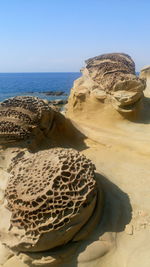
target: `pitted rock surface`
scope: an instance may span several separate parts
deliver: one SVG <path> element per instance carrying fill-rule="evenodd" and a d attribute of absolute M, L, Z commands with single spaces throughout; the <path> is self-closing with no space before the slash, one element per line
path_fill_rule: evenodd
<path fill-rule="evenodd" d="M 87 65 L 86 67 L 88 70 L 90 75 L 93 79 L 94 81 L 99 82 L 103 89 L 104 90 L 108 91 L 113 89 L 113 87 L 117 80 L 123 80 L 131 77 L 125 76 L 125 74 L 128 75 L 135 75 L 135 64 L 129 55 L 123 54 L 115 53 L 113 54 L 106 54 L 92 58 L 89 59 L 85 61 Z"/>
<path fill-rule="evenodd" d="M 19 140 L 23 140 L 29 137 L 33 129 L 38 128 L 44 132 L 45 131 L 51 126 L 53 115 L 53 111 L 45 101 L 36 97 L 24 96 L 16 96 L 18 97 L 10 98 L 8 99 L 3 102 L 0 103 L 0 142 L 11 142 Z"/>
<path fill-rule="evenodd" d="M 46 150 L 35 154 L 31 154 L 27 157 L 14 158 L 13 162 L 10 169 L 10 177 L 6 191 L 7 207 L 12 214 L 11 219 L 11 228 L 7 235 L 8 239 L 4 238 L 4 244 L 16 250 L 27 251 L 40 251 L 50 249 L 66 243 L 74 237 L 74 236 L 90 218 L 95 207 L 97 191 L 94 171 L 95 167 L 85 156 L 72 149 L 64 149 L 58 148 L 56 149 Z"/>
<path fill-rule="evenodd" d="M 144 80 L 136 76 L 135 69 L 135 64 L 129 55 L 122 53 L 112 53 L 102 55 L 86 60 L 86 67 L 82 69 L 83 76 L 76 80 L 69 99 L 68 111 L 75 110 L 76 108 L 81 109 L 82 104 L 81 102 L 86 102 L 91 96 L 98 100 L 104 103 L 111 103 L 115 109 L 121 112 L 126 113 L 132 112 L 136 108 L 136 104 L 143 98 L 143 91 L 146 85 Z"/>

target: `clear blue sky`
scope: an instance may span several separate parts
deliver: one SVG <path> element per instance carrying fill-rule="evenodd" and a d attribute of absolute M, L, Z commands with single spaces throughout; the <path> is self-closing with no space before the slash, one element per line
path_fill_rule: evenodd
<path fill-rule="evenodd" d="M 48 71 L 79 71 L 84 64 L 85 59 L 104 53 L 111 52 L 125 52 L 132 56 L 136 64 L 137 72 L 145 65 L 150 65 L 150 0 L 111 0 L 19 0 L 0 0 L 0 72 L 38 72 Z"/>

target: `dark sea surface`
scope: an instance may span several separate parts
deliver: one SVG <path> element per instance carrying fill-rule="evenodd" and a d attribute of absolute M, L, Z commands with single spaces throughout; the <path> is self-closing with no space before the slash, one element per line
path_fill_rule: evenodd
<path fill-rule="evenodd" d="M 42 92 L 55 91 L 63 91 L 67 94 L 69 94 L 70 90 L 73 85 L 74 80 L 75 80 L 81 76 L 81 73 L 76 72 L 62 73 L 55 73 L 49 72 L 51 73 L 0 73 L 0 101 L 2 101 L 7 98 L 19 95 L 31 95 L 50 100 L 61 99 L 66 98 L 66 96 L 47 96 Z"/>

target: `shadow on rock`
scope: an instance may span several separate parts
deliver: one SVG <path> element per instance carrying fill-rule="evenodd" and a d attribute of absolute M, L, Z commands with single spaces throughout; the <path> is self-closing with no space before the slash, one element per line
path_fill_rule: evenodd
<path fill-rule="evenodd" d="M 66 267 L 74 267 L 79 266 L 79 264 L 86 266 L 86 264 L 91 263 L 87 266 L 92 266 L 92 261 L 95 265 L 95 261 L 100 259 L 109 252 L 116 247 L 117 234 L 125 230 L 125 226 L 130 222 L 132 216 L 131 215 L 132 209 L 128 195 L 122 191 L 119 187 L 114 184 L 101 174 L 97 173 L 96 176 L 97 182 L 99 189 L 103 188 L 104 198 L 103 211 L 96 226 L 90 234 L 88 233 L 86 238 L 82 241 L 74 242 L 70 242 L 62 248 L 60 248 L 62 255 L 67 255 L 66 259 L 68 259 L 69 263 L 65 262 L 66 263 L 57 264 L 57 266 Z M 58 251 L 58 247 L 57 249 L 48 252 L 53 258 L 57 259 L 58 255 L 55 257 L 56 250 Z M 85 230 L 86 232 L 86 226 L 84 226 Z M 51 266 L 56 266 L 55 264 Z"/>
<path fill-rule="evenodd" d="M 74 148 L 80 151 L 81 151 L 87 148 L 87 146 L 84 141 L 87 137 L 77 129 L 76 125 L 73 124 L 71 120 L 65 117 L 65 116 L 58 112 L 55 117 L 53 128 L 49 131 L 47 140 L 49 144 L 49 145 L 54 147 L 57 146 L 65 148 Z"/>
<path fill-rule="evenodd" d="M 132 217 L 131 215 L 132 209 L 128 195 L 119 188 L 119 187 L 112 183 L 112 182 L 102 175 L 97 173 L 96 175 L 97 177 L 100 181 L 101 182 L 104 193 L 105 199 L 103 217 L 103 219 L 101 223 L 101 226 L 104 232 L 120 232 L 124 230 L 127 223 L 128 224 L 129 223 Z"/>
<path fill-rule="evenodd" d="M 85 264 L 92 261 L 98 260 L 106 254 L 116 247 L 117 233 L 121 232 L 125 230 L 125 226 L 129 223 L 132 217 L 131 213 L 132 209 L 128 195 L 122 191 L 119 187 L 114 184 L 101 174 L 97 173 L 96 176 L 98 182 L 98 186 L 103 188 L 104 196 L 104 202 L 103 211 L 97 227 L 94 228 L 90 236 L 88 236 L 86 240 L 77 243 L 77 249 L 75 258 L 73 264 L 67 265 L 73 267 L 78 266 L 79 263 L 83 263 Z M 75 263 L 76 260 L 76 265 Z M 92 262 L 91 265 L 92 267 Z"/>
<path fill-rule="evenodd" d="M 86 234 L 86 238 L 84 238 L 79 241 L 71 241 L 65 245 L 60 247 L 46 251 L 40 252 L 23 253 L 19 252 L 21 259 L 30 265 L 28 266 L 59 267 L 73 267 L 80 266 L 80 264 L 84 266 L 100 266 L 100 260 L 104 258 L 105 255 L 116 248 L 117 233 L 124 231 L 126 225 L 130 222 L 132 209 L 128 195 L 125 193 L 117 186 L 111 182 L 107 178 L 100 174 L 96 172 L 96 178 L 99 192 L 103 191 L 104 197 L 104 202 L 98 201 L 97 206 L 94 211 L 97 212 L 97 209 L 102 209 L 102 211 L 95 226 L 89 230 L 86 226 L 88 225 L 83 226 L 83 230 L 85 230 Z M 98 265 L 91 265 L 96 263 L 94 261 L 98 261 Z"/>
<path fill-rule="evenodd" d="M 68 119 L 65 116 L 58 112 L 55 112 L 55 116 L 51 126 L 47 134 L 45 134 L 37 128 L 36 128 L 32 131 L 31 136 L 27 139 L 22 141 L 18 141 L 18 142 L 14 140 L 13 142 L 2 144 L 2 148 L 27 148 L 30 152 L 35 153 L 41 150 L 48 149 L 56 147 L 69 148 L 73 148 L 79 151 L 81 151 L 87 148 L 87 146 L 84 141 L 87 137 L 77 129 L 75 125 Z"/>
<path fill-rule="evenodd" d="M 138 122 L 138 123 L 145 124 L 150 124 L 150 98 L 146 97 L 144 97 L 143 101 L 143 105 L 141 113 L 141 117 Z"/>

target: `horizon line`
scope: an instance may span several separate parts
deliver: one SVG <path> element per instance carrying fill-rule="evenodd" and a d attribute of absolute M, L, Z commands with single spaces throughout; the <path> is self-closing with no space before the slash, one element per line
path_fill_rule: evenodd
<path fill-rule="evenodd" d="M 8 72 L 1 72 L 0 70 L 0 73 L 80 73 L 80 71 L 20 71 L 12 72 L 14 71 Z"/>
<path fill-rule="evenodd" d="M 30 71 L 32 72 L 28 71 L 24 71 L 18 72 L 19 71 L 15 72 L 1 72 L 0 70 L 0 74 L 17 74 L 32 73 L 81 73 L 82 75 L 81 71 L 40 71 L 42 72 L 38 71 Z M 136 70 L 135 73 L 139 73 L 141 72 Z"/>

